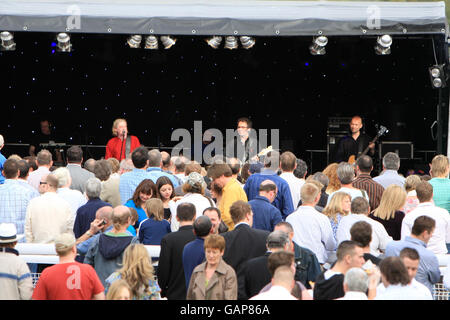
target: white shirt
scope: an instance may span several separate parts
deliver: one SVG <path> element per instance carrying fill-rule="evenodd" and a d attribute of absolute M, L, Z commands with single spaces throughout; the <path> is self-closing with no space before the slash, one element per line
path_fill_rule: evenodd
<path fill-rule="evenodd" d="M 349 215 L 342 217 L 337 229 L 336 236 L 338 246 L 342 241 L 351 240 L 350 230 L 354 223 L 361 221 L 364 221 L 368 223 L 372 226 L 372 239 L 370 245 L 370 253 L 375 256 L 380 256 L 380 250 L 385 250 L 388 243 L 393 240 L 391 236 L 389 236 L 384 226 L 379 222 L 370 218 L 363 214 L 349 214 Z"/>
<path fill-rule="evenodd" d="M 390 285 L 387 289 L 382 282 L 377 287 L 375 300 L 433 300 L 430 290 L 424 285 L 417 281 L 418 280 L 413 279 L 410 284 L 406 286 L 396 285 Z M 402 296 L 405 295 L 405 297 Z"/>
<path fill-rule="evenodd" d="M 431 202 L 418 203 L 420 204 L 416 208 L 407 214 L 402 221 L 401 234 L 401 239 L 404 240 L 406 236 L 410 236 L 413 224 L 417 217 L 425 215 L 432 218 L 436 221 L 436 225 L 435 230 L 426 247 L 435 254 L 446 254 L 447 250 L 446 243 L 450 243 L 450 216 L 447 210 L 436 206 Z"/>
<path fill-rule="evenodd" d="M 336 192 L 344 192 L 350 195 L 352 200 L 357 197 L 363 197 L 368 201 L 370 200 L 366 191 L 362 191 L 359 189 L 353 189 L 345 187 L 341 187 L 340 189 L 330 194 L 327 201 L 327 205 L 329 204 L 331 199 Z"/>
<path fill-rule="evenodd" d="M 312 206 L 300 206 L 297 210 L 290 214 L 286 219 L 292 226 L 294 230 L 294 235 L 293 240 L 297 245 L 308 248 L 315 253 L 319 262 L 323 264 L 327 261 L 328 257 L 327 251 L 334 251 L 336 248 L 336 243 L 333 234 L 330 221 L 328 217 L 314 209 Z"/>
<path fill-rule="evenodd" d="M 442 272 L 443 274 L 443 283 L 446 289 L 449 290 L 450 290 L 450 265 L 447 265 L 447 266 L 444 272 Z"/>
<path fill-rule="evenodd" d="M 306 180 L 297 178 L 292 172 L 284 172 L 279 176 L 283 179 L 288 183 L 293 203 L 293 208 L 295 209 L 297 208 L 300 201 L 300 192 L 302 187 L 305 183 L 305 181 Z"/>
<path fill-rule="evenodd" d="M 172 201 L 169 202 L 169 207 L 171 211 L 171 231 L 174 232 L 179 229 L 179 223 L 176 218 L 176 213 L 178 205 L 182 203 L 191 203 L 195 206 L 196 210 L 196 218 L 202 215 L 205 209 L 211 206 L 216 207 L 213 200 L 211 205 L 210 201 L 204 196 L 200 194 L 196 193 L 187 193 L 184 197 L 176 202 Z"/>
<path fill-rule="evenodd" d="M 62 198 L 68 202 L 71 208 L 72 213 L 76 218 L 76 213 L 79 207 L 84 206 L 87 202 L 87 198 L 81 192 L 77 190 L 73 190 L 69 188 L 60 188 L 57 190 L 57 194 Z"/>
<path fill-rule="evenodd" d="M 248 300 L 297 300 L 286 288 L 278 285 L 274 285 L 267 291 L 254 296 Z"/>
<path fill-rule="evenodd" d="M 28 178 L 27 180 L 30 185 L 38 191 L 39 191 L 39 187 L 42 176 L 47 175 L 51 172 L 50 171 L 49 168 L 42 166 L 40 167 L 38 167 L 38 169 L 30 173 Z"/>
<path fill-rule="evenodd" d="M 366 294 L 362 292 L 359 292 L 349 291 L 345 293 L 344 297 L 342 297 L 335 300 L 368 300 L 368 298 Z"/>

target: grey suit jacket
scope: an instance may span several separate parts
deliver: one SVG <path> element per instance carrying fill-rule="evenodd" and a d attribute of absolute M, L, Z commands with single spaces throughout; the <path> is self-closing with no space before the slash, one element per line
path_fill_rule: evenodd
<path fill-rule="evenodd" d="M 83 193 L 85 192 L 85 185 L 86 181 L 90 178 L 95 177 L 95 175 L 87 170 L 76 164 L 69 164 L 68 163 L 67 168 L 69 171 L 72 178 L 72 183 L 70 187 L 71 189 L 78 190 Z"/>

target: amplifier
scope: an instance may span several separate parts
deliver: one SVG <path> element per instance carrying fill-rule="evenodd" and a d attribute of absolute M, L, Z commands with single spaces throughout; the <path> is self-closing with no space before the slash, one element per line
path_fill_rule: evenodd
<path fill-rule="evenodd" d="M 413 142 L 409 141 L 381 141 L 379 144 L 379 152 L 380 160 L 386 153 L 391 152 L 393 152 L 397 154 L 400 158 L 401 159 L 413 159 L 414 157 L 414 149 Z"/>
<path fill-rule="evenodd" d="M 349 131 L 349 124 L 351 120 L 351 117 L 329 117 L 328 120 L 328 126 L 327 133 L 338 133 L 347 134 Z"/>

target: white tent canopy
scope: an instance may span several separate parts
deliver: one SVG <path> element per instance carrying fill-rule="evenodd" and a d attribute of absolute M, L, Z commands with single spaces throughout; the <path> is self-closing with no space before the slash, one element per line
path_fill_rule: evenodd
<path fill-rule="evenodd" d="M 366 35 L 386 33 L 393 34 L 430 34 L 435 33 L 448 34 L 448 26 L 445 14 L 445 2 L 339 2 L 317 1 L 245 1 L 184 0 L 14 0 L 1 0 L 0 5 L 0 29 L 11 31 L 47 32 L 108 33 L 143 34 L 214 35 L 290 36 L 313 35 L 321 34 L 330 35 Z"/>

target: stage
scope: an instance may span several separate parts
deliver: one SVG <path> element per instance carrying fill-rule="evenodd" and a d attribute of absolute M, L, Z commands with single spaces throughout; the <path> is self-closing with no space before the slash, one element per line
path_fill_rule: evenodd
<path fill-rule="evenodd" d="M 424 164 L 437 152 L 447 153 L 449 88 L 434 89 L 431 84 L 429 68 L 436 65 L 448 66 L 448 31 L 444 2 L 410 3 L 392 3 L 264 1 L 194 1 L 188 2 L 126 1 L 47 1 L 43 4 L 31 0 L 26 1 L 3 1 L 0 5 L 0 29 L 13 32 L 17 50 L 0 52 L 3 131 L 6 142 L 3 154 L 27 155 L 29 143 L 38 132 L 40 119 L 49 117 L 65 145 L 82 144 L 86 157 L 101 158 L 104 154 L 104 146 L 111 136 L 112 121 L 120 116 L 127 119 L 130 133 L 136 135 L 144 145 L 168 150 L 178 143 L 171 140 L 171 133 L 178 128 L 193 129 L 194 121 L 202 121 L 203 130 L 235 128 L 237 118 L 243 116 L 251 117 L 255 129 L 280 129 L 280 150 L 290 150 L 310 164 L 315 172 L 327 165 L 327 146 L 329 142 L 329 118 L 361 115 L 365 120 L 365 132 L 372 136 L 376 133 L 376 124 L 387 126 L 391 130 L 381 141 L 413 142 L 414 148 L 413 161 Z M 135 49 L 127 46 L 127 39 L 131 34 L 152 35 L 171 35 L 178 40 L 170 49 L 165 49 L 159 40 L 159 50 L 148 50 L 143 48 Z M 212 35 L 231 36 L 253 36 L 257 43 L 250 49 L 240 48 L 233 50 L 223 48 L 213 49 L 204 40 Z M 68 11 L 68 4 L 76 4 L 80 10 L 80 28 L 69 29 L 73 52 L 57 52 L 56 33 L 66 32 L 68 19 L 75 10 Z M 377 37 L 386 34 L 392 35 L 391 54 L 377 55 L 374 49 Z M 326 55 L 311 55 L 309 48 L 314 36 L 327 35 Z M 380 9 L 379 28 L 369 28 L 368 19 L 373 12 L 368 9 L 373 4 Z"/>

